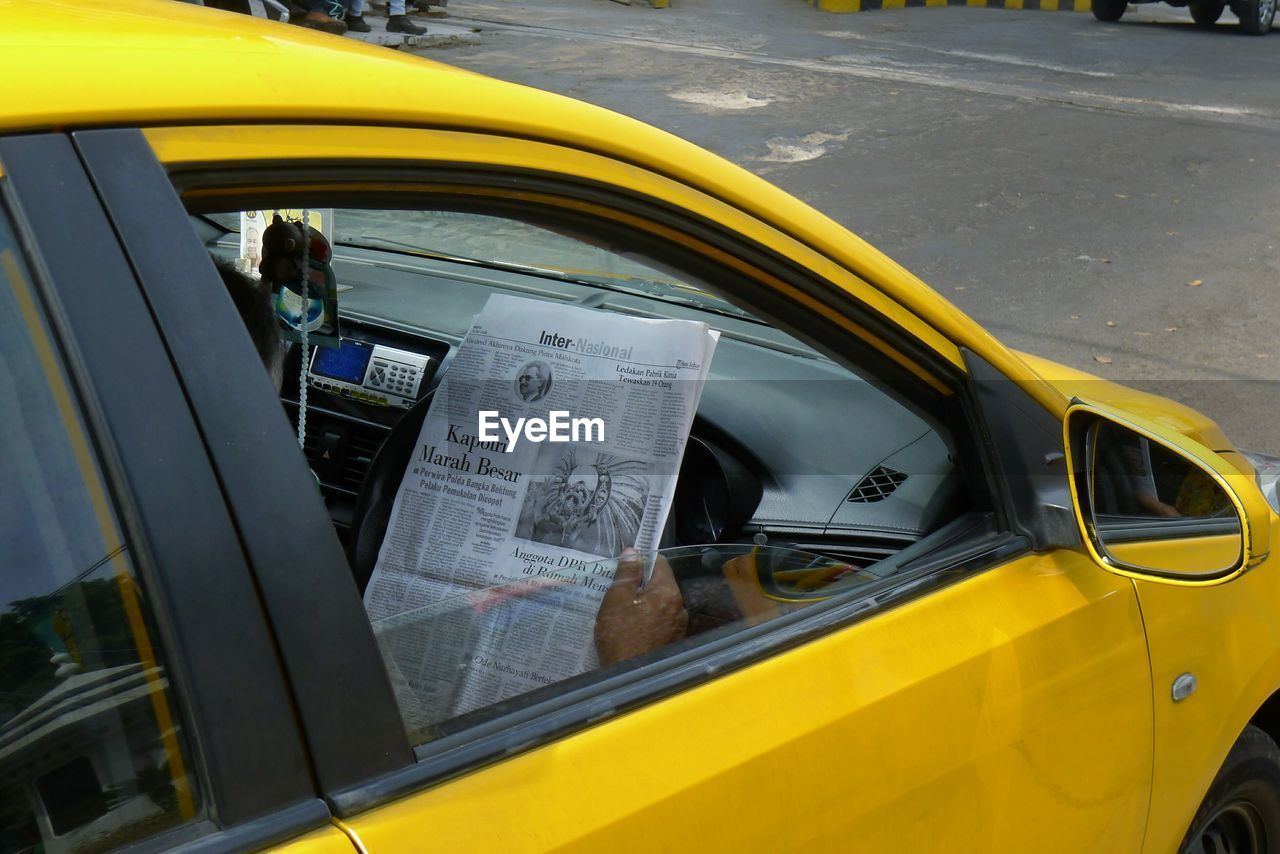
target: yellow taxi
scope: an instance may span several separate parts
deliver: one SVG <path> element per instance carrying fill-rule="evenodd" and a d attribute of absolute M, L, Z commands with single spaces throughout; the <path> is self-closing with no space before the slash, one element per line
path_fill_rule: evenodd
<path fill-rule="evenodd" d="M 904 269 L 822 215 L 749 173 L 668 134 L 593 106 L 322 34 L 161 0 L 0 0 L 0 42 L 0 414 L 6 446 L 0 464 L 0 851 L 595 851 L 1280 852 L 1280 569 L 1270 551 L 1277 534 L 1276 461 L 1237 449 L 1211 420 L 1183 406 L 1010 350 Z M 664 613 L 666 628 L 625 621 L 606 631 L 569 613 L 514 607 L 542 595 L 481 579 L 460 598 L 374 585 L 406 468 L 423 459 L 417 436 L 478 315 L 492 297 L 578 318 L 696 321 L 720 335 L 678 468 L 648 482 L 673 493 L 646 587 L 610 565 L 605 603 Z M 317 225 L 302 262 L 324 265 L 338 327 L 329 339 L 264 349 L 227 287 L 259 270 L 274 220 Z M 507 523 L 481 509 L 424 515 L 438 544 L 418 559 L 460 574 L 469 566 L 446 547 Z M 579 658 L 570 672 L 453 701 L 482 668 L 508 674 L 553 642 Z M 526 400 L 548 393 L 550 378 L 530 363 L 515 381 Z M 507 642 L 482 657 L 472 642 L 501 618 Z M 617 415 L 641 431 L 666 415 L 637 407 Z M 372 606 L 411 601 L 407 616 L 371 619 Z"/>

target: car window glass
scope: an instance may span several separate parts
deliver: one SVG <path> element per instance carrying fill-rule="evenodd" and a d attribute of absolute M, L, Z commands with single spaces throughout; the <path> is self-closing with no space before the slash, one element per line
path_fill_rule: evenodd
<path fill-rule="evenodd" d="M 856 595 L 922 552 L 968 508 L 948 437 L 940 427 L 865 379 L 724 299 L 664 258 L 616 252 L 600 239 L 502 217 L 446 211 L 344 209 L 326 209 L 319 227 L 334 236 L 333 269 L 343 337 L 354 349 L 319 348 L 309 362 L 305 449 L 362 586 L 381 553 L 414 564 L 408 576 L 378 588 L 375 630 L 410 736 L 416 745 L 598 678 L 600 674 L 750 628 L 839 595 Z M 430 403 L 418 405 L 459 359 L 459 345 L 488 301 L 498 296 L 621 317 L 702 321 L 720 333 L 675 488 L 675 502 L 657 550 L 619 558 L 636 535 L 617 537 L 596 501 L 643 504 L 648 489 L 639 460 L 594 454 L 560 455 L 538 474 L 491 492 L 474 466 L 416 443 Z M 240 212 L 205 217 L 228 228 L 207 243 L 211 251 L 251 271 L 263 264 L 266 237 L 242 241 Z M 534 401 L 558 388 L 531 359 L 516 359 L 501 389 Z M 552 561 L 529 556 L 550 543 L 596 543 L 592 560 Z M 402 479 L 437 477 L 443 488 L 436 499 L 395 504 Z M 467 550 L 478 527 L 517 547 L 479 561 Z M 630 404 L 608 416 L 638 425 L 663 417 L 659 410 Z M 408 518 L 419 532 L 444 533 L 448 549 L 427 550 L 405 525 Z M 297 374 L 285 381 L 281 400 L 291 419 L 298 412 Z M 458 415 L 471 433 L 477 411 Z M 393 506 L 404 518 L 390 524 Z M 256 214 L 245 223 L 270 221 Z"/>
<path fill-rule="evenodd" d="M 0 459 L 5 511 L 0 514 L 0 814 L 0 852 L 53 851 L 98 852 L 133 842 L 194 818 L 201 809 L 190 756 L 132 551 L 119 525 L 95 455 L 8 226 L 0 210 L 0 392 L 8 403 L 0 409 L 0 427 L 7 445 Z"/>
<path fill-rule="evenodd" d="M 793 547 L 711 544 L 680 547 L 523 576 L 521 566 L 504 567 L 513 577 L 504 583 L 466 589 L 432 604 L 374 622 L 374 629 L 411 740 L 416 746 L 590 681 L 595 670 L 642 657 L 652 659 L 724 633 L 755 626 L 878 580 L 889 568 L 882 564 L 864 569 L 846 558 L 804 552 Z M 643 565 L 655 563 L 652 579 L 641 591 L 638 587 Z M 608 590 L 599 602 L 580 593 L 595 584 Z M 573 664 L 559 673 L 546 666 L 549 649 L 552 658 Z M 595 641 L 584 648 L 575 638 L 584 633 Z"/>
<path fill-rule="evenodd" d="M 325 232 L 336 245 L 377 249 L 401 253 L 444 257 L 500 268 L 512 269 L 621 292 L 639 293 L 652 298 L 695 305 L 703 309 L 747 317 L 748 313 L 711 293 L 690 278 L 609 245 L 596 235 L 549 228 L 505 217 L 450 210 L 386 210 L 342 208 L 324 210 Z M 257 265 L 261 229 L 271 222 L 264 216 L 250 216 L 243 220 L 238 212 L 209 214 L 207 219 L 242 236 L 244 253 Z"/>

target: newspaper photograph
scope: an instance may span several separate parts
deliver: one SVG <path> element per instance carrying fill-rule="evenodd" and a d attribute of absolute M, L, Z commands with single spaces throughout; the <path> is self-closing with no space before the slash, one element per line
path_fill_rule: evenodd
<path fill-rule="evenodd" d="M 493 295 L 475 319 L 436 392 L 397 494 L 376 565 L 364 601 L 410 728 L 423 728 L 597 667 L 594 634 L 596 614 L 623 549 L 656 550 L 673 501 L 680 463 L 719 334 L 700 321 L 647 319 L 505 295 Z"/>

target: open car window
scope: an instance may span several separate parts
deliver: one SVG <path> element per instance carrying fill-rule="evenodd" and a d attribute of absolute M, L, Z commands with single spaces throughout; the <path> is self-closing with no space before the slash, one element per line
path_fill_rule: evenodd
<path fill-rule="evenodd" d="M 329 235 L 336 246 L 371 249 L 511 271 L 592 286 L 605 292 L 632 293 L 658 300 L 695 306 L 704 310 L 748 318 L 750 314 L 707 291 L 705 286 L 688 276 L 611 247 L 589 233 L 550 228 L 508 218 L 463 211 L 340 209 L 330 219 Z M 209 213 L 207 219 L 230 232 L 242 235 L 242 255 L 256 263 L 255 236 L 267 223 L 236 213 Z"/>
<path fill-rule="evenodd" d="M 502 297 L 608 317 L 701 321 L 720 334 L 678 473 L 673 504 L 654 551 L 622 560 L 597 548 L 595 560 L 528 572 L 528 559 L 495 554 L 481 570 L 473 560 L 421 548 L 413 554 L 420 579 L 405 582 L 403 611 L 376 608 L 374 626 L 410 734 L 416 744 L 640 660 L 653 661 L 881 582 L 915 555 L 955 535 L 950 526 L 970 509 L 947 429 L 837 362 L 722 296 L 734 274 L 716 282 L 682 272 L 666 258 L 619 250 L 598 236 L 494 215 L 445 210 L 325 209 L 323 229 L 331 238 L 342 343 L 356 349 L 351 358 L 314 348 L 304 363 L 296 346 L 286 363 L 281 405 L 296 420 L 300 375 L 308 387 L 305 449 L 363 590 L 390 536 L 404 536 L 392 517 L 401 480 L 432 462 L 430 449 L 416 446 L 418 432 L 470 329 L 490 298 Z M 498 526 L 502 538 L 537 540 L 516 511 L 504 515 L 445 492 L 440 502 L 418 510 L 417 527 L 464 543 L 475 525 Z M 200 224 L 210 252 L 250 273 L 260 264 L 261 233 L 273 211 L 204 214 Z M 513 485 L 512 507 L 554 500 L 586 504 L 608 479 L 616 501 L 626 488 L 625 474 L 597 460 L 583 463 L 554 486 L 550 477 Z M 621 590 L 620 580 L 638 560 L 650 582 Z M 374 377 L 392 376 L 391 392 L 365 395 Z M 660 413 L 629 410 L 611 418 L 653 419 Z M 369 507 L 384 515 L 370 535 Z M 610 539 L 610 552 L 631 544 Z"/>

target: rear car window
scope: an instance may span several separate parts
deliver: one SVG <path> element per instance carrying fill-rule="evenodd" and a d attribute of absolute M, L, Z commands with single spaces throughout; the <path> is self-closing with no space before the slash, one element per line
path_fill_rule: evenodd
<path fill-rule="evenodd" d="M 0 208 L 0 391 L 8 403 L 0 409 L 0 424 L 7 446 L 0 458 L 5 510 L 0 515 L 0 792 L 0 852 L 69 851 L 84 854 L 112 849 L 195 818 L 202 807 L 162 651 L 157 645 L 148 600 L 80 412 L 4 216 Z"/>

